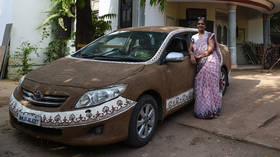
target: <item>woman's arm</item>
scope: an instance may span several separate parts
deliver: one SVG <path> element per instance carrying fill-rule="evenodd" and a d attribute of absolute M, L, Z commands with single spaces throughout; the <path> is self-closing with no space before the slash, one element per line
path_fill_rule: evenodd
<path fill-rule="evenodd" d="M 194 64 L 196 64 L 195 55 L 194 57 L 193 48 L 193 43 L 191 42 L 189 47 L 189 51 L 191 62 Z"/>
<path fill-rule="evenodd" d="M 189 53 L 190 55 L 194 55 L 193 52 L 193 45 L 191 41 L 189 48 Z"/>

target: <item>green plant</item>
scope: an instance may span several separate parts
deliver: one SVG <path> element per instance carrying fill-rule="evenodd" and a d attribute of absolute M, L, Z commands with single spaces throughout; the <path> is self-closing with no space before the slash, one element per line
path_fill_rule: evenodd
<path fill-rule="evenodd" d="M 155 5 L 159 5 L 161 9 L 161 11 L 164 11 L 166 2 L 168 0 L 150 0 L 150 4 L 151 6 Z M 140 2 L 141 6 L 144 6 L 146 2 L 146 0 L 141 0 Z"/>
<path fill-rule="evenodd" d="M 32 61 L 31 60 L 30 55 L 31 53 L 35 53 L 38 57 L 39 56 L 37 52 L 38 48 L 36 45 L 31 45 L 30 42 L 26 41 L 21 43 L 20 47 L 17 48 L 17 50 L 14 55 L 15 60 L 19 60 L 20 61 L 16 63 L 15 66 L 20 67 L 17 71 L 19 74 L 20 75 L 24 75 L 32 71 L 31 67 L 33 64 L 28 62 Z"/>
<path fill-rule="evenodd" d="M 102 16 L 98 16 L 98 11 L 93 11 L 92 14 L 92 23 L 93 29 L 95 33 L 94 35 L 94 39 L 96 39 L 104 35 L 104 34 L 107 30 L 111 30 L 112 29 L 111 24 L 110 18 L 111 19 L 117 16 L 115 15 L 117 14 L 106 14 Z"/>
<path fill-rule="evenodd" d="M 67 42 L 68 40 L 53 39 L 49 44 L 47 48 L 47 51 L 43 53 L 46 55 L 46 59 L 44 61 L 45 63 L 49 63 L 57 59 L 67 56 L 69 54 L 69 50 L 70 50 L 68 46 L 67 47 Z"/>
<path fill-rule="evenodd" d="M 49 11 L 49 15 L 39 27 L 40 28 L 41 28 L 47 25 L 47 24 L 51 24 L 52 22 L 56 23 L 62 28 L 66 31 L 67 29 L 64 24 L 64 17 L 75 18 L 71 10 L 72 6 L 75 4 L 75 0 L 51 0 L 51 11 Z"/>

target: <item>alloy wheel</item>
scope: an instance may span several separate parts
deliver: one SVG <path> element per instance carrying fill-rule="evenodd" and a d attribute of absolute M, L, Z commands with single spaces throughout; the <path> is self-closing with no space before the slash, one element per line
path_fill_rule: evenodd
<path fill-rule="evenodd" d="M 153 106 L 154 105 L 148 104 L 144 104 L 146 105 L 143 105 L 138 115 L 137 116 L 137 123 L 136 128 L 138 136 L 143 139 L 148 137 L 152 132 L 154 128 L 155 122 L 155 110 Z"/>

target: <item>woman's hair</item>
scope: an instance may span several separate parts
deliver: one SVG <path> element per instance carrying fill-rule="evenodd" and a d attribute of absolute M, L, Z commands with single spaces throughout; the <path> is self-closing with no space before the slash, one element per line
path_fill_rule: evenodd
<path fill-rule="evenodd" d="M 202 17 L 197 17 L 197 24 L 200 20 L 204 20 L 203 21 L 206 25 L 206 17 L 200 16 Z"/>

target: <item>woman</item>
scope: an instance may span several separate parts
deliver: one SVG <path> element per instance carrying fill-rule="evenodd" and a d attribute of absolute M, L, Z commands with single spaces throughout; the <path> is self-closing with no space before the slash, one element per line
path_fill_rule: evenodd
<path fill-rule="evenodd" d="M 221 71 L 220 66 L 221 60 L 221 56 L 218 44 L 216 41 L 214 33 L 211 33 L 204 30 L 206 29 L 205 22 L 205 18 L 198 18 L 197 27 L 200 32 L 192 36 L 192 41 L 190 45 L 190 49 L 189 50 L 191 58 L 191 62 L 197 66 L 197 74 L 195 78 L 195 117 L 203 119 L 210 119 L 214 118 L 218 116 L 220 112 L 222 103 L 222 94 L 220 90 L 220 81 Z"/>

